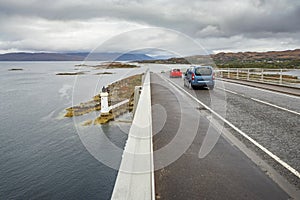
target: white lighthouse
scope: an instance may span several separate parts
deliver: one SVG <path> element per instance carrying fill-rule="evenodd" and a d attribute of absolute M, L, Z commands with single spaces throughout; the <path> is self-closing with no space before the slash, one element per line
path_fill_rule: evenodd
<path fill-rule="evenodd" d="M 108 98 L 108 93 L 105 89 L 104 91 L 102 90 L 101 94 L 100 92 L 101 100 L 101 115 L 103 115 L 108 114 L 110 110 L 109 111 Z"/>

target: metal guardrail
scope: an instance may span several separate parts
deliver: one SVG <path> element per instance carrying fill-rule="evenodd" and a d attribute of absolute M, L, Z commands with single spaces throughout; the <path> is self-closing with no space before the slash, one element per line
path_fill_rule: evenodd
<path fill-rule="evenodd" d="M 234 79 L 252 81 L 268 83 L 278 85 L 300 88 L 300 70 L 298 69 L 275 69 L 253 68 L 228 68 L 226 69 L 219 69 L 215 70 L 216 72 L 216 76 L 222 78 Z"/>

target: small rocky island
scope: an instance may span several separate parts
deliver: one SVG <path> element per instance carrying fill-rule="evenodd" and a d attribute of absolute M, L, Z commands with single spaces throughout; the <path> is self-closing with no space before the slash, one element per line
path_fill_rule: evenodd
<path fill-rule="evenodd" d="M 94 69 L 119 69 L 126 68 L 124 69 L 129 68 L 139 68 L 139 66 L 132 64 L 128 63 L 116 62 L 106 62 L 96 65 L 90 65 L 84 64 L 74 65 L 77 67 L 90 67 Z"/>
<path fill-rule="evenodd" d="M 96 75 L 110 75 L 115 73 L 112 72 L 100 72 L 98 73 L 94 74 Z"/>
<path fill-rule="evenodd" d="M 75 65 L 75 70 L 80 70 L 82 66 L 83 67 L 89 67 L 95 70 L 112 69 L 122 69 L 133 68 L 137 68 L 141 67 L 133 64 L 118 62 L 105 62 L 97 65 L 95 65 L 79 64 Z M 64 72 L 56 73 L 56 75 L 63 76 L 82 75 L 86 74 L 84 73 L 89 71 L 76 71 L 74 72 Z M 101 72 L 94 74 L 97 75 L 109 75 L 114 74 L 114 72 L 104 71 L 106 72 Z M 14 70 L 16 70 L 15 68 Z"/>
<path fill-rule="evenodd" d="M 57 75 L 82 75 L 86 73 L 83 72 L 62 72 L 60 73 L 55 74 Z"/>

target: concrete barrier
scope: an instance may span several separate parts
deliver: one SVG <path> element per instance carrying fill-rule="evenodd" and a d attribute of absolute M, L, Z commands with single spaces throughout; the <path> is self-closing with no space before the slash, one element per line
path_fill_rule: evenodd
<path fill-rule="evenodd" d="M 150 73 L 151 72 L 147 71 L 145 77 L 141 93 L 134 117 L 129 133 L 123 154 L 121 164 L 113 191 L 112 198 L 117 200 L 122 199 L 153 200 L 155 199 L 154 176 L 153 151 L 152 136 L 152 125 L 151 102 Z"/>

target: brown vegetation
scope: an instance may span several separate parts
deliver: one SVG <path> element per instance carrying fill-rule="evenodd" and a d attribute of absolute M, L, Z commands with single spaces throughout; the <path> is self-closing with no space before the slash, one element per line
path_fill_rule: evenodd
<path fill-rule="evenodd" d="M 109 104 L 113 105 L 127 99 L 132 99 L 132 98 L 134 91 L 135 86 L 137 86 L 141 85 L 142 81 L 142 74 L 138 74 L 140 75 L 134 75 L 108 85 L 109 97 Z M 101 100 L 100 93 L 96 95 L 95 95 L 92 100 L 88 101 L 72 107 L 66 109 L 67 113 L 66 112 L 65 117 L 70 117 L 83 115 L 94 111 L 99 111 L 101 108 Z"/>

